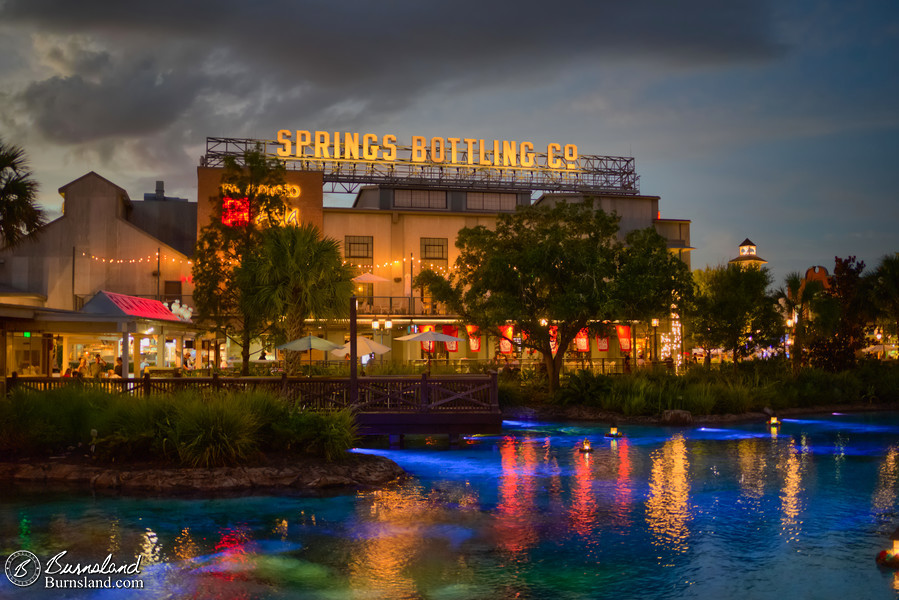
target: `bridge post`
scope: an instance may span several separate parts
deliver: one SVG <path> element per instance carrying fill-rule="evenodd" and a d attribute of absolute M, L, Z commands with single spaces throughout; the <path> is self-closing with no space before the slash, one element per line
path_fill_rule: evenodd
<path fill-rule="evenodd" d="M 428 377 L 427 373 L 423 373 L 421 381 L 420 398 L 420 412 L 428 412 L 429 408 L 430 398 L 430 393 Z"/>
<path fill-rule="evenodd" d="M 489 397 L 491 406 L 494 407 L 499 408 L 498 395 L 498 372 L 494 370 L 490 372 L 490 381 L 491 379 Z"/>

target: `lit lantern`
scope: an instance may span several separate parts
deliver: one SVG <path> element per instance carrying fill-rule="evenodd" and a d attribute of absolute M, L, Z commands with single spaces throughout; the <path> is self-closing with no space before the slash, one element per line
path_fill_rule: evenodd
<path fill-rule="evenodd" d="M 609 432 L 605 434 L 605 437 L 614 438 L 619 438 L 623 436 L 616 425 L 612 425 Z"/>
<path fill-rule="evenodd" d="M 780 425 L 781 424 L 776 416 L 772 416 L 768 421 L 768 425 L 773 428 L 779 427 Z"/>
<path fill-rule="evenodd" d="M 593 450 L 592 446 L 589 440 L 585 438 L 581 444 L 580 448 L 579 446 L 579 451 L 583 453 L 589 453 L 593 451 Z"/>

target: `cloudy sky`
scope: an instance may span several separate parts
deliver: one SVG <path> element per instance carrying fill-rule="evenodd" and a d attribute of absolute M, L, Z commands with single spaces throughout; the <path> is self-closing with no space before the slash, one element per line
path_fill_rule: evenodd
<path fill-rule="evenodd" d="M 634 155 L 643 193 L 661 196 L 662 217 L 692 219 L 693 267 L 727 262 L 745 237 L 752 239 L 780 282 L 786 273 L 821 264 L 832 270 L 834 256 L 855 255 L 873 267 L 885 253 L 899 251 L 899 4 L 896 0 L 846 1 L 655 0 L 497 3 L 467 0 L 449 2 L 321 0 L 192 1 L 0 0 L 0 138 L 26 148 L 47 209 L 59 210 L 58 187 L 92 170 L 115 182 L 137 199 L 165 179 L 167 194 L 196 200 L 196 169 L 207 136 L 273 138 L 277 129 L 395 133 L 404 144 L 414 135 L 575 143 L 583 154 Z"/>

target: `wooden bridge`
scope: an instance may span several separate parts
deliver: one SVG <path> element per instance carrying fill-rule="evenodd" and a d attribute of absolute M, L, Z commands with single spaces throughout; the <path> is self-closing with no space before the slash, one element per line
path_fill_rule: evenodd
<path fill-rule="evenodd" d="M 351 378 L 256 377 L 153 377 L 146 375 L 139 379 L 101 378 L 20 377 L 6 379 L 7 393 L 22 388 L 35 391 L 45 391 L 72 385 L 82 385 L 100 389 L 109 393 L 139 396 L 176 393 L 185 390 L 195 390 L 201 393 L 213 393 L 249 390 L 265 390 L 281 396 L 292 405 L 305 410 L 326 411 L 349 409 L 355 413 L 360 435 L 447 434 L 493 434 L 501 431 L 501 417 L 498 400 L 497 373 L 485 375 L 398 377 L 357 377 L 354 384 Z"/>

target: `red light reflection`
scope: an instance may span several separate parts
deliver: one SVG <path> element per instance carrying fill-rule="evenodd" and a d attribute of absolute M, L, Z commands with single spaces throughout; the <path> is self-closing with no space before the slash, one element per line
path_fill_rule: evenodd
<path fill-rule="evenodd" d="M 536 453 L 532 443 L 520 443 L 520 453 L 516 438 L 505 437 L 500 444 L 500 452 L 502 469 L 496 529 L 499 538 L 498 543 L 501 548 L 512 553 L 519 553 L 534 545 L 537 540 L 536 526 L 533 520 L 536 513 L 534 509 L 535 487 Z"/>

